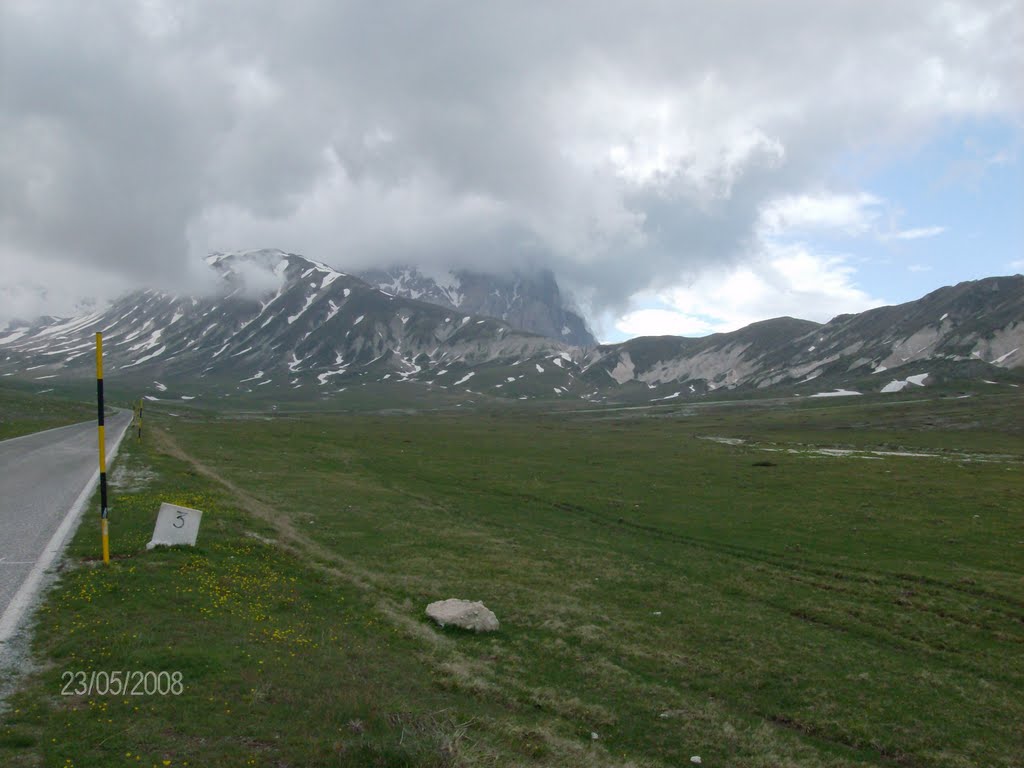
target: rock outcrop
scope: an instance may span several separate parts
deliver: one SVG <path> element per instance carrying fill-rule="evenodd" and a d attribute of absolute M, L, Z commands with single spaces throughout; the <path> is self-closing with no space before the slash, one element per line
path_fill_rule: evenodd
<path fill-rule="evenodd" d="M 442 626 L 455 626 L 477 632 L 489 632 L 498 630 L 499 623 L 494 613 L 481 602 L 452 598 L 429 604 L 426 609 L 426 615 Z"/>

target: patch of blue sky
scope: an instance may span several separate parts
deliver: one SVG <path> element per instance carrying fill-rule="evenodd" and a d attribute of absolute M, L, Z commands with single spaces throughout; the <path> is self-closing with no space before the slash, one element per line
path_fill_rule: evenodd
<path fill-rule="evenodd" d="M 892 304 L 915 300 L 944 285 L 1024 271 L 1024 126 L 1003 119 L 949 121 L 911 144 L 865 145 L 837 160 L 821 188 L 855 202 L 830 225 L 813 224 L 784 228 L 769 237 L 775 245 L 798 244 L 815 258 L 809 264 L 825 264 L 824 271 L 840 273 L 846 286 L 837 293 L 822 286 L 822 297 L 836 295 L 848 302 L 837 312 L 860 311 L 880 301 Z M 721 317 L 710 315 L 708 300 L 693 306 L 670 306 L 652 291 L 634 296 L 628 314 L 605 313 L 594 319 L 595 330 L 603 341 L 615 343 L 636 335 L 666 333 L 698 337 L 717 330 L 731 330 L 751 321 L 751 312 L 763 319 L 783 313 L 805 318 L 809 310 L 793 282 L 793 274 L 767 274 L 759 287 L 740 282 L 738 300 L 723 302 Z M 863 295 L 863 307 L 850 306 L 850 290 Z M 775 289 L 782 298 L 774 302 L 769 294 Z M 798 297 L 787 301 L 787 291 Z M 703 287 L 715 288 L 713 279 Z M 845 266 L 855 271 L 843 274 Z"/>
<path fill-rule="evenodd" d="M 994 119 L 961 121 L 946 124 L 919 145 L 904 153 L 863 151 L 846 156 L 837 165 L 836 181 L 845 187 L 865 190 L 882 199 L 870 234 L 853 237 L 845 236 L 815 237 L 811 242 L 816 251 L 848 254 L 850 264 L 857 268 L 856 283 L 869 294 L 895 302 L 909 301 L 945 284 L 1019 272 L 1024 254 L 1024 166 L 1021 159 L 1022 125 Z"/>

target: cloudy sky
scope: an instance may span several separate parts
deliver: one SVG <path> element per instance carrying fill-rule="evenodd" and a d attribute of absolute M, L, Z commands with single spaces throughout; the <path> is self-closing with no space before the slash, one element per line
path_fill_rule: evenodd
<path fill-rule="evenodd" d="M 392 0 L 385 3 L 353 0 L 3 0 L 0 20 L 0 320 L 74 310 L 142 284 L 184 291 L 201 281 L 201 257 L 211 251 L 279 246 L 346 269 L 399 262 L 490 269 L 551 268 L 605 341 L 649 333 L 703 334 L 782 314 L 818 319 L 914 298 L 945 283 L 1023 270 L 1024 5 L 1016 0 L 753 0 L 724 2 Z"/>

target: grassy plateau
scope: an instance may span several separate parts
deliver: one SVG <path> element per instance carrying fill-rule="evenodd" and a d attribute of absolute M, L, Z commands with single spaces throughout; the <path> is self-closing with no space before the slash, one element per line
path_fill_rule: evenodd
<path fill-rule="evenodd" d="M 0 718 L 0 764 L 7 766 L 683 766 L 827 766 L 1024 766 L 1024 396 L 1003 392 L 964 399 L 887 397 L 550 412 L 504 409 L 382 414 L 226 414 L 153 406 L 142 441 L 126 438 L 112 476 L 112 565 L 98 564 L 99 522 L 87 516 L 70 549 L 60 578 L 36 616 L 36 663 Z M 61 695 L 69 672 L 181 672 L 177 695 Z M 450 596 L 485 601 L 502 623 L 495 634 L 478 635 L 433 626 L 423 614 L 427 603 Z M 204 510 L 198 547 L 145 550 L 161 500 Z"/>
<path fill-rule="evenodd" d="M 63 426 L 96 418 L 96 406 L 85 399 L 52 396 L 42 397 L 32 390 L 3 385 L 0 389 L 0 440 L 8 439 L 43 430 Z"/>

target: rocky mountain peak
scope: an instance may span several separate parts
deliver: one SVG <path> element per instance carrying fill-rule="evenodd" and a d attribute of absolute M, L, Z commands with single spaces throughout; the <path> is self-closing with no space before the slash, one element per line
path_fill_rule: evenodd
<path fill-rule="evenodd" d="M 549 270 L 519 271 L 506 274 L 488 273 L 462 269 L 433 271 L 409 266 L 398 266 L 393 268 L 368 270 L 357 273 L 363 280 L 391 294 L 426 302 L 450 309 L 502 320 L 514 328 L 552 338 L 573 346 L 590 347 L 597 343 L 583 318 L 567 304 L 554 276 Z"/>

